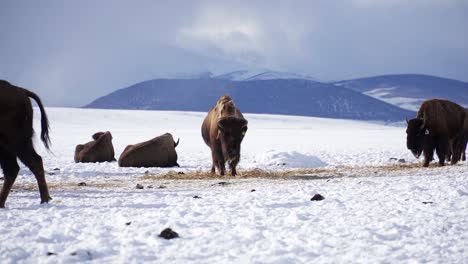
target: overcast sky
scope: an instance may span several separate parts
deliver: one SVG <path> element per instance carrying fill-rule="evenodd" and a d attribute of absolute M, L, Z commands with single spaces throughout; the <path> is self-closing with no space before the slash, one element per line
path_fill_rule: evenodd
<path fill-rule="evenodd" d="M 210 71 L 216 73 L 247 68 L 258 68 L 307 74 L 323 81 L 346 79 L 396 73 L 422 73 L 468 81 L 468 0 L 385 0 L 243 1 L 149 1 L 83 0 L 78 1 L 48 0 L 1 0 L 0 5 L 0 78 L 37 92 L 48 106 L 83 106 L 97 97 L 144 80 Z"/>

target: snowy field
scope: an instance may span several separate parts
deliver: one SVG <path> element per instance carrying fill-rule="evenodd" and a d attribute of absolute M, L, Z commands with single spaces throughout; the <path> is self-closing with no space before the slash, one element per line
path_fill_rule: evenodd
<path fill-rule="evenodd" d="M 37 138 L 36 147 L 43 158 L 52 199 L 51 204 L 41 205 L 34 177 L 23 165 L 4 209 L 0 209 L 0 263 L 74 263 L 88 261 L 95 263 L 189 263 L 412 263 L 416 262 L 445 263 L 468 263 L 468 162 L 454 166 L 422 168 L 405 147 L 405 128 L 365 122 L 302 117 L 247 114 L 249 129 L 242 145 L 242 157 L 239 168 L 240 177 L 190 179 L 191 175 L 208 172 L 211 166 L 211 153 L 201 138 L 200 127 L 205 113 L 47 108 L 52 130 L 52 153 L 47 153 Z M 73 160 L 75 144 L 88 142 L 96 131 L 112 131 L 117 160 L 126 145 L 144 141 L 167 132 L 180 139 L 178 150 L 180 168 L 119 168 L 117 163 L 75 164 Z M 167 226 L 180 234 L 178 239 L 166 240 L 157 236 Z M 326 198 L 321 201 L 310 201 L 316 193 Z M 39 124 L 39 112 L 35 108 L 35 126 Z M 144 189 L 135 189 L 136 184 L 144 185 Z M 282 176 L 264 176 L 272 172 Z"/>

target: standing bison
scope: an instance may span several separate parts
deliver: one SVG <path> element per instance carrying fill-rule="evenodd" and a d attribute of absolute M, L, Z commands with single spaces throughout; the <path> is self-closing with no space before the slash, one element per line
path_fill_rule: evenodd
<path fill-rule="evenodd" d="M 177 162 L 177 154 L 175 149 L 180 141 L 175 142 L 170 132 L 165 134 L 152 139 L 151 140 L 133 145 L 128 145 L 119 158 L 118 163 L 120 167 L 169 167 L 180 166 Z"/>
<path fill-rule="evenodd" d="M 205 142 L 211 150 L 212 156 L 212 166 L 211 173 L 215 174 L 215 168 L 217 168 L 221 176 L 225 174 L 225 162 L 227 161 L 230 167 L 232 176 L 236 176 L 236 167 L 240 160 L 241 143 L 246 133 L 248 123 L 234 103 L 230 96 L 224 95 L 219 99 L 217 103 L 208 113 L 204 120 L 201 128 L 202 136 Z"/>
<path fill-rule="evenodd" d="M 41 133 L 40 138 L 48 150 L 50 145 L 48 119 L 40 98 L 34 93 L 22 88 L 14 86 L 5 81 L 0 80 L 0 164 L 4 174 L 4 181 L 0 196 L 0 208 L 4 208 L 6 200 L 19 171 L 19 167 L 17 161 L 17 157 L 32 171 L 36 178 L 38 185 L 41 198 L 41 203 L 48 203 L 51 199 L 45 178 L 42 158 L 36 152 L 33 146 L 32 140 L 33 132 L 33 109 L 29 98 L 34 99 L 39 107 L 41 114 Z"/>
<path fill-rule="evenodd" d="M 115 161 L 113 144 L 112 143 L 112 136 L 110 132 L 98 132 L 91 137 L 95 140 L 89 142 L 85 144 L 80 144 L 76 146 L 74 159 L 76 163 L 82 162 L 83 163 L 108 162 Z"/>
<path fill-rule="evenodd" d="M 463 132 L 463 124 L 466 114 L 464 108 L 452 102 L 446 100 L 432 99 L 423 102 L 419 110 L 416 118 L 407 121 L 407 147 L 417 159 L 424 152 L 424 161 L 423 166 L 427 167 L 433 158 L 434 148 L 439 159 L 439 163 L 442 167 L 446 158 L 452 153 L 451 163 L 455 164 L 460 160 L 461 144 L 454 144 L 460 137 Z"/>

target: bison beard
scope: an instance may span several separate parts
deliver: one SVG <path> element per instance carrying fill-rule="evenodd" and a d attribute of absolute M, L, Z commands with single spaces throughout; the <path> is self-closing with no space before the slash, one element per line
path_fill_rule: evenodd
<path fill-rule="evenodd" d="M 434 148 L 439 159 L 439 163 L 442 167 L 446 158 L 452 154 L 451 163 L 455 164 L 459 161 L 461 154 L 461 143 L 457 143 L 463 130 L 463 124 L 465 117 L 465 110 L 460 106 L 452 102 L 445 100 L 434 99 L 423 102 L 419 110 L 416 118 L 407 121 L 407 147 L 418 159 L 421 153 L 425 154 L 423 166 L 426 168 L 433 159 Z"/>
<path fill-rule="evenodd" d="M 202 136 L 208 147 L 210 147 L 212 155 L 212 167 L 211 172 L 214 174 L 217 168 L 220 175 L 225 175 L 225 164 L 227 161 L 231 170 L 231 175 L 234 176 L 237 174 L 236 167 L 240 160 L 241 143 L 247 131 L 247 121 L 234 103 L 230 96 L 224 95 L 219 99 L 217 103 L 208 113 L 201 127 Z"/>
<path fill-rule="evenodd" d="M 4 181 L 0 196 L 0 208 L 4 208 L 6 200 L 15 181 L 19 170 L 17 159 L 18 158 L 32 171 L 36 178 L 38 185 L 41 198 L 41 203 L 48 203 L 51 199 L 45 178 L 42 158 L 36 152 L 33 146 L 32 140 L 33 132 L 33 109 L 29 98 L 34 99 L 39 107 L 41 114 L 41 133 L 40 137 L 47 149 L 49 149 L 50 140 L 49 137 L 49 125 L 47 115 L 40 99 L 37 95 L 25 89 L 14 86 L 5 81 L 0 80 L 0 164 L 4 174 Z"/>

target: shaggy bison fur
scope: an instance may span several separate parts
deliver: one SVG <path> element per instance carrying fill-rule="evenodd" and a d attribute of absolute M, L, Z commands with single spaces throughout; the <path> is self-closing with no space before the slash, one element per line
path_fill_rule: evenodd
<path fill-rule="evenodd" d="M 225 162 L 227 161 L 230 167 L 232 176 L 237 175 L 236 167 L 240 160 L 241 143 L 246 133 L 248 123 L 234 103 L 229 95 L 225 95 L 218 99 L 217 103 L 208 113 L 202 124 L 201 130 L 204 141 L 211 150 L 212 156 L 212 166 L 211 173 L 215 174 L 215 168 L 217 168 L 220 175 L 225 175 Z"/>
<path fill-rule="evenodd" d="M 41 112 L 41 133 L 40 137 L 47 149 L 49 149 L 50 140 L 49 137 L 49 122 L 43 105 L 39 97 L 34 93 L 23 88 L 17 87 L 12 85 L 6 81 L 0 80 L 0 163 L 4 176 L 4 181 L 0 196 L 0 208 L 4 208 L 6 200 L 14 183 L 19 171 L 19 167 L 17 162 L 17 158 L 29 168 L 35 176 L 38 184 L 41 199 L 41 203 L 48 203 L 51 199 L 45 177 L 42 159 L 36 152 L 33 146 L 32 137 L 34 133 L 33 128 L 33 110 L 29 97 L 35 100 Z"/>
<path fill-rule="evenodd" d="M 459 159 L 466 161 L 466 151 L 468 140 L 468 109 L 465 108 L 465 119 L 464 119 L 462 132 L 460 134 L 453 143 L 454 144 L 453 148 L 459 148 L 460 150 L 460 155 Z"/>
<path fill-rule="evenodd" d="M 459 142 L 463 134 L 463 126 L 466 114 L 464 108 L 455 103 L 446 100 L 432 99 L 423 102 L 418 112 L 417 117 L 407 121 L 407 147 L 417 159 L 424 152 L 424 159 L 423 166 L 427 167 L 433 158 L 434 148 L 439 159 L 439 163 L 442 167 L 446 158 L 452 153 L 451 163 L 455 164 L 460 160 L 461 147 L 462 143 L 455 143 Z"/>
<path fill-rule="evenodd" d="M 167 167 L 180 166 L 177 162 L 177 154 L 175 149 L 180 141 L 175 142 L 170 132 L 152 139 L 151 140 L 133 145 L 128 145 L 120 157 L 118 161 L 119 166 L 124 167 Z"/>
<path fill-rule="evenodd" d="M 85 144 L 80 144 L 76 146 L 75 151 L 74 159 L 76 163 L 82 162 L 83 163 L 108 162 L 115 161 L 115 157 L 114 148 L 112 142 L 112 134 L 108 131 L 106 132 L 100 132 L 96 133 L 92 136 L 93 140 Z"/>

